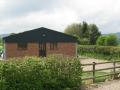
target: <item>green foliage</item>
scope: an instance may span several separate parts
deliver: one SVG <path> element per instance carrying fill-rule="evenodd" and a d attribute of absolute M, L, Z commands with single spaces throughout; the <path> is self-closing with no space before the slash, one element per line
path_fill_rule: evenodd
<path fill-rule="evenodd" d="M 4 49 L 2 48 L 4 47 L 0 46 L 0 51 Z"/>
<path fill-rule="evenodd" d="M 118 45 L 118 41 L 117 36 L 113 34 L 109 34 L 109 35 L 102 36 L 98 38 L 97 43 L 97 45 L 110 46 L 117 46 Z"/>
<path fill-rule="evenodd" d="M 76 36 L 80 36 L 81 31 L 80 33 L 81 28 L 81 24 L 78 24 L 74 23 L 70 25 L 65 29 L 65 33 L 70 35 L 78 37 Z"/>
<path fill-rule="evenodd" d="M 118 44 L 118 40 L 116 35 L 112 34 L 111 34 L 109 35 L 108 35 L 105 42 L 107 46 L 117 46 Z"/>
<path fill-rule="evenodd" d="M 84 39 L 79 39 L 80 44 L 83 45 L 89 45 L 89 39 L 87 38 L 82 38 Z"/>
<path fill-rule="evenodd" d="M 106 36 L 100 36 L 97 41 L 97 43 L 96 41 L 97 45 L 105 46 Z"/>
<path fill-rule="evenodd" d="M 103 82 L 107 79 L 110 79 L 110 76 L 98 77 L 99 76 L 101 76 L 106 75 L 111 73 L 109 72 L 96 71 L 95 74 L 96 78 L 97 76 L 98 78 L 95 79 L 95 83 L 99 82 Z M 89 78 L 93 77 L 93 72 L 85 72 L 87 73 L 83 73 L 82 78 Z M 84 81 L 83 79 L 82 83 L 87 84 L 88 82 L 89 81 Z M 92 83 L 92 82 L 91 81 L 91 83 Z"/>
<path fill-rule="evenodd" d="M 2 46 L 2 39 L 0 37 L 0 46 Z"/>
<path fill-rule="evenodd" d="M 44 58 L 26 57 L 24 58 L 10 59 L 7 61 L 1 61 L 0 64 L 0 90 L 67 90 L 65 89 L 72 90 L 79 90 L 79 89 L 81 85 L 81 65 L 78 59 L 76 58 L 68 58 L 60 56 L 51 56 L 47 58 Z"/>
<path fill-rule="evenodd" d="M 79 45 L 78 48 L 78 54 L 81 55 L 90 57 L 102 59 L 111 60 L 120 60 L 120 47 L 108 46 L 103 46 L 89 45 Z"/>
<path fill-rule="evenodd" d="M 1 37 L 0 40 L 0 46 L 4 45 L 3 44 Z"/>
<path fill-rule="evenodd" d="M 120 46 L 120 39 L 118 39 L 118 43 Z"/>
<path fill-rule="evenodd" d="M 0 39 L 0 55 L 3 50 L 3 46 L 2 39 Z"/>
<path fill-rule="evenodd" d="M 82 25 L 82 31 L 81 29 L 82 33 L 82 36 L 81 34 L 82 38 L 88 38 L 89 37 L 89 33 L 88 29 L 89 27 L 87 23 L 85 22 L 83 22 Z"/>
<path fill-rule="evenodd" d="M 71 35 L 76 36 L 80 42 L 80 44 L 89 45 L 87 44 L 95 45 L 96 43 L 96 41 L 101 34 L 99 31 L 98 27 L 94 24 L 89 24 L 85 22 L 81 23 L 83 24 L 79 23 L 75 23 L 70 25 L 65 29 L 65 33 Z"/>
<path fill-rule="evenodd" d="M 89 27 L 89 31 L 90 29 L 89 34 L 90 44 L 93 45 L 95 45 L 97 40 L 101 35 L 101 33 L 99 31 L 98 27 L 94 24 L 90 24 Z"/>

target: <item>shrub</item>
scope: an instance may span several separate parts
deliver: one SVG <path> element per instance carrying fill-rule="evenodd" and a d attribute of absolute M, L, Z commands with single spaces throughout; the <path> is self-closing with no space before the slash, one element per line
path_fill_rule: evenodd
<path fill-rule="evenodd" d="M 96 45 L 109 46 L 117 46 L 118 44 L 118 40 L 117 36 L 113 34 L 108 34 L 110 35 L 101 36 L 99 37 L 96 43 L 98 44 Z"/>
<path fill-rule="evenodd" d="M 117 46 L 118 44 L 118 40 L 116 35 L 112 34 L 111 34 L 107 36 L 105 41 L 105 45 L 108 46 Z"/>
<path fill-rule="evenodd" d="M 60 56 L 61 57 L 55 56 L 51 56 L 47 58 L 46 58 L 24 57 L 26 58 L 11 59 L 7 61 L 4 61 L 0 62 L 0 89 L 3 90 L 63 90 L 67 89 L 76 90 L 79 88 L 80 88 L 81 82 L 81 66 L 79 60 L 76 58 L 67 58 Z"/>
<path fill-rule="evenodd" d="M 97 41 L 97 43 L 96 41 L 97 45 L 100 45 L 105 46 L 105 42 L 106 36 L 100 36 Z"/>
<path fill-rule="evenodd" d="M 82 55 L 96 58 L 105 59 L 110 60 L 115 59 L 116 60 L 120 59 L 120 47 L 108 46 L 103 46 L 89 45 L 79 45 L 78 47 L 78 51 L 79 55 Z"/>

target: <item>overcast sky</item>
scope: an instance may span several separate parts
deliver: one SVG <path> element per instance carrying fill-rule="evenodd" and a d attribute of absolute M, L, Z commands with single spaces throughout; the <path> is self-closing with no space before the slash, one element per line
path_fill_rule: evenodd
<path fill-rule="evenodd" d="M 69 24 L 79 22 L 85 21 L 89 23 L 96 23 L 102 33 L 107 33 L 120 32 L 120 0 L 0 0 L 0 34 L 7 33 L 14 33 L 21 32 L 26 30 L 30 30 L 35 28 L 44 27 L 56 30 L 61 32 L 65 31 L 64 30 Z"/>

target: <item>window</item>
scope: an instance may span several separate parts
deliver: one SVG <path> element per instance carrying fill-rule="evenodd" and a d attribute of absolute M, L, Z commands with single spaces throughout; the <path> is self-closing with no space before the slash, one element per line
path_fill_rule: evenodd
<path fill-rule="evenodd" d="M 52 42 L 54 43 L 50 43 L 50 50 L 54 50 L 57 49 L 58 46 L 56 42 Z"/>
<path fill-rule="evenodd" d="M 18 49 L 22 50 L 26 50 L 27 48 L 27 43 L 18 43 L 17 48 L 18 46 Z"/>

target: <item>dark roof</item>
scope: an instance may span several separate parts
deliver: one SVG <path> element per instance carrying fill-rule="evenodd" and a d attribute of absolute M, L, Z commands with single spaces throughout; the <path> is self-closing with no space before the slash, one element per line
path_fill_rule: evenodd
<path fill-rule="evenodd" d="M 37 29 L 27 31 L 20 33 L 11 35 L 3 38 L 4 41 L 7 42 L 77 42 L 77 39 L 74 37 L 63 33 L 52 30 L 42 27 Z"/>

